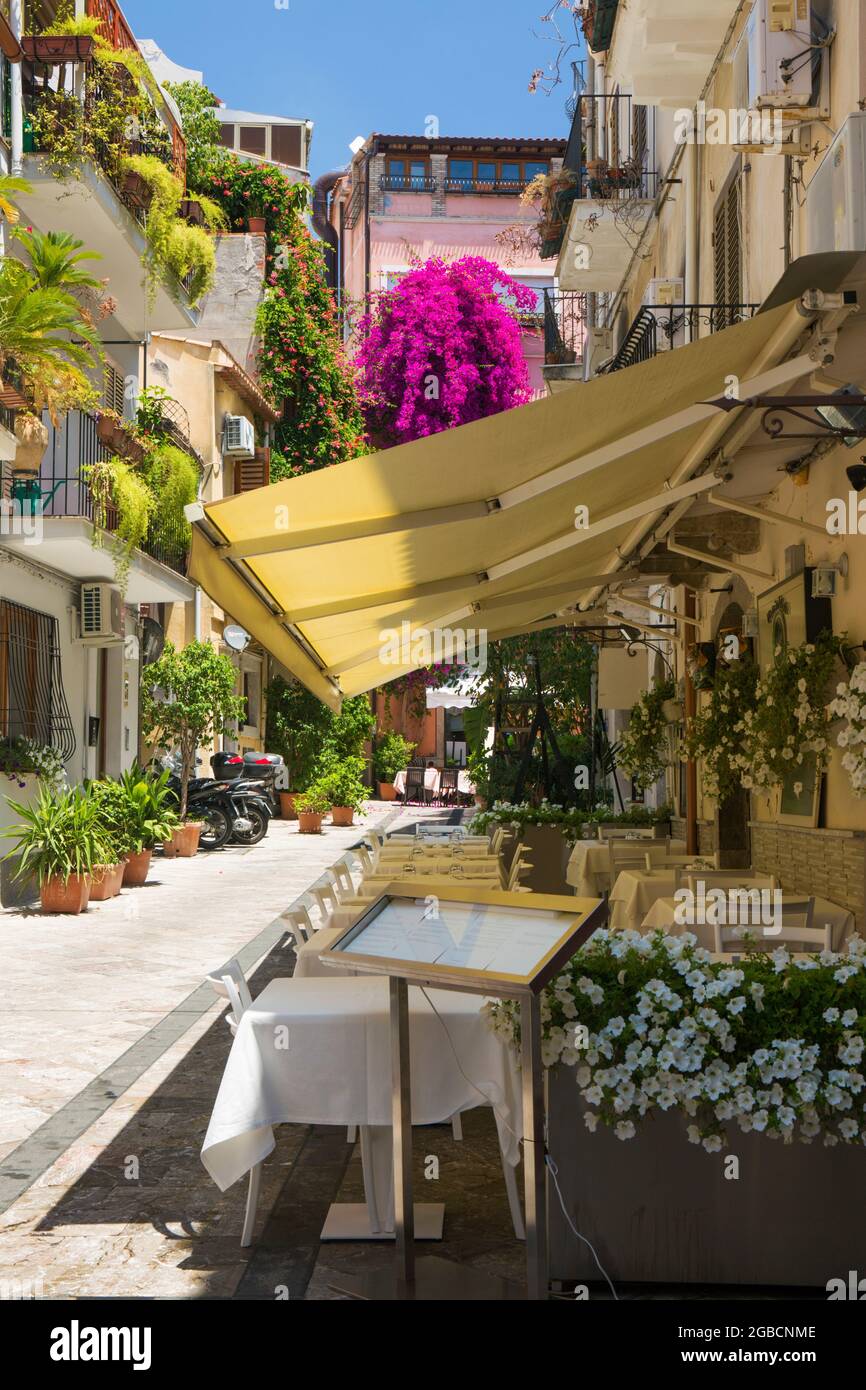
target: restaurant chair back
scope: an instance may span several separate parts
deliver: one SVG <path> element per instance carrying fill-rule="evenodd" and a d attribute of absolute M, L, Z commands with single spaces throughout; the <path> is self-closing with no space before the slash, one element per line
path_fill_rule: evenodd
<path fill-rule="evenodd" d="M 350 896 L 354 893 L 355 887 L 349 867 L 344 856 L 327 871 L 326 877 L 335 889 L 338 899 L 342 900 L 343 896 Z"/>
<path fill-rule="evenodd" d="M 653 827 L 630 827 L 626 826 L 605 828 L 600 823 L 597 827 L 597 836 L 599 841 L 604 842 L 615 839 L 655 839 L 655 833 Z"/>
<path fill-rule="evenodd" d="M 354 855 L 356 861 L 360 867 L 362 874 L 371 871 L 373 866 L 373 859 L 371 854 L 366 846 L 360 845 L 350 852 Z"/>
<path fill-rule="evenodd" d="M 650 872 L 652 868 L 651 856 L 646 847 L 638 845 L 632 842 L 624 842 L 620 840 L 610 840 L 608 844 L 608 851 L 611 889 L 615 885 L 617 877 L 623 870 L 634 869 Z"/>
<path fill-rule="evenodd" d="M 832 929 L 830 925 L 814 926 L 815 897 L 805 897 L 800 899 L 790 898 L 783 901 L 781 926 L 770 935 L 763 935 L 758 931 L 753 931 L 756 940 L 748 942 L 750 949 L 763 949 L 771 952 L 781 945 L 786 946 L 790 943 L 798 943 L 801 947 L 815 951 L 832 950 Z M 750 929 L 739 926 L 729 927 L 714 926 L 715 949 L 731 951 L 733 942 L 743 946 L 743 934 Z"/>
<path fill-rule="evenodd" d="M 301 905 L 281 914 L 281 920 L 285 922 L 288 931 L 293 938 L 297 948 L 303 946 L 313 935 L 315 930 L 307 906 Z"/>
<path fill-rule="evenodd" d="M 340 904 L 333 882 L 327 881 L 323 884 L 318 884 L 307 891 L 318 909 L 320 916 L 320 928 L 332 912 L 337 910 Z"/>
<path fill-rule="evenodd" d="M 232 959 L 217 974 L 208 976 L 208 981 L 219 998 L 228 1000 L 230 1008 L 227 1019 L 232 1035 L 236 1032 L 243 1014 L 253 1003 L 243 972 L 236 959 Z M 252 1240 L 257 1204 L 260 1190 L 262 1162 L 250 1169 L 247 1197 L 241 1240 L 241 1247 L 249 1246 Z"/>
<path fill-rule="evenodd" d="M 439 799 L 444 802 L 453 801 L 458 796 L 458 768 L 445 766 L 440 773 L 439 792 Z"/>
<path fill-rule="evenodd" d="M 706 888 L 757 888 L 763 890 L 774 890 L 778 888 L 778 881 L 774 876 L 767 874 L 752 874 L 750 870 L 734 870 L 708 870 L 700 872 L 692 871 L 687 875 L 688 885 L 692 892 L 696 892 L 698 883 L 703 883 Z"/>
<path fill-rule="evenodd" d="M 426 769 L 422 766 L 410 766 L 407 770 L 406 776 L 405 799 L 407 803 L 416 800 L 426 803 L 428 795 L 425 783 L 425 777 Z"/>

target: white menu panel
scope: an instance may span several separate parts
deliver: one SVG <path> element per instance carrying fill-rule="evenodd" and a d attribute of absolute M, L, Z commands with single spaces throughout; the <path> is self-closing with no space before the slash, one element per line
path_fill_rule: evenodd
<path fill-rule="evenodd" d="M 482 904 L 456 903 L 435 899 L 398 899 L 389 901 L 370 923 L 334 949 L 344 953 L 485 971 L 490 973 L 528 976 L 560 939 L 574 918 L 563 912 Z"/>

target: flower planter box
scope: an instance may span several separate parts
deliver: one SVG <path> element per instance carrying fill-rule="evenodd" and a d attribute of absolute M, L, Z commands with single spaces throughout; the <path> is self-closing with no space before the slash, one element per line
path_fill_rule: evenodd
<path fill-rule="evenodd" d="M 296 793 L 288 792 L 279 792 L 280 808 L 280 814 L 282 819 L 292 821 L 298 819 L 298 814 L 295 808 L 295 799 Z"/>
<path fill-rule="evenodd" d="M 298 812 L 299 833 L 304 834 L 320 834 L 322 831 L 322 814 L 311 812 Z"/>
<path fill-rule="evenodd" d="M 91 888 L 91 879 L 89 875 L 72 875 L 65 882 L 61 879 L 52 877 L 45 880 L 40 887 L 41 911 L 46 914 L 78 915 L 86 909 L 89 900 Z"/>
<path fill-rule="evenodd" d="M 645 1120 L 634 1139 L 622 1141 L 600 1123 L 594 1135 L 587 1130 L 573 1068 L 562 1066 L 548 1074 L 549 1146 L 567 1212 L 582 1235 L 591 1242 L 613 1282 L 658 1282 L 674 1284 L 784 1286 L 824 1289 L 829 1278 L 847 1278 L 848 1269 L 862 1269 L 866 1244 L 866 1210 L 851 1195 L 861 1190 L 866 1174 L 866 1148 L 861 1145 L 785 1144 L 758 1134 L 743 1134 L 733 1125 L 721 1153 L 711 1155 L 685 1138 L 687 1120 L 677 1113 L 657 1114 Z M 588 1249 L 570 1232 L 551 1184 L 549 1194 L 550 1271 L 552 1280 L 595 1282 L 601 1277 Z M 739 1157 L 739 1178 L 725 1178 L 725 1155 Z"/>
<path fill-rule="evenodd" d="M 351 807 L 345 807 L 333 806 L 331 810 L 332 825 L 342 827 L 348 827 L 352 826 L 354 818 L 354 809 Z"/>
<path fill-rule="evenodd" d="M 122 180 L 121 189 L 122 194 L 138 207 L 145 210 L 150 206 L 153 194 L 152 189 L 142 176 L 136 172 L 127 171 Z"/>
<path fill-rule="evenodd" d="M 125 865 L 100 866 L 93 871 L 90 895 L 90 901 L 106 901 L 118 895 L 122 881 Z"/>
<path fill-rule="evenodd" d="M 378 791 L 380 800 L 388 802 L 396 800 L 397 793 L 394 783 L 378 782 Z"/>
<path fill-rule="evenodd" d="M 183 198 L 179 205 L 178 215 L 181 219 L 185 220 L 193 225 L 201 226 L 205 226 L 205 216 L 201 205 L 197 200 L 189 198 Z"/>
<path fill-rule="evenodd" d="M 146 881 L 152 858 L 152 850 L 148 849 L 138 853 L 132 853 L 127 856 L 124 866 L 122 883 L 125 887 L 142 887 Z"/>
<path fill-rule="evenodd" d="M 93 36 L 75 35 L 39 35 L 21 37 L 21 46 L 25 56 L 33 61 L 48 65 L 55 65 L 73 62 L 89 62 L 93 56 L 94 42 Z"/>

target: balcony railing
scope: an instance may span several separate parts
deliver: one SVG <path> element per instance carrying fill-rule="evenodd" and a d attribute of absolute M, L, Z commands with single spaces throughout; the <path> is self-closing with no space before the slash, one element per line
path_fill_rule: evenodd
<path fill-rule="evenodd" d="M 490 193 L 519 195 L 527 185 L 527 181 L 522 179 L 506 180 L 483 180 L 476 178 L 463 179 L 446 177 L 444 185 L 446 192 L 471 193 Z"/>
<path fill-rule="evenodd" d="M 575 364 L 583 360 L 586 335 L 587 295 L 582 291 L 567 291 L 544 288 L 544 337 L 545 363 L 561 365 Z"/>
<path fill-rule="evenodd" d="M 88 465 L 108 460 L 113 454 L 98 438 L 96 417 L 85 412 L 71 411 L 54 427 L 46 414 L 43 418 L 49 432 L 48 444 L 42 459 L 38 481 L 39 494 L 35 501 L 20 476 L 16 478 L 14 464 L 3 463 L 0 493 L 4 500 L 29 512 L 37 508 L 44 517 L 81 517 L 93 522 L 95 510 L 92 492 L 86 474 Z M 168 528 L 161 523 L 158 529 L 152 526 L 140 549 L 152 558 L 181 574 L 186 574 L 190 538 L 188 525 L 181 516 L 175 525 Z M 115 507 L 109 506 L 101 519 L 109 533 L 117 529 L 119 518 Z"/>
<path fill-rule="evenodd" d="M 759 306 L 755 304 L 722 304 L 705 304 L 643 307 L 632 322 L 618 351 L 611 361 L 600 369 L 600 373 L 610 373 L 654 357 L 660 353 L 722 330 L 744 320 L 751 318 Z"/>
<path fill-rule="evenodd" d="M 430 193 L 434 191 L 435 181 L 431 175 L 402 175 L 386 174 L 381 180 L 380 186 L 383 191 L 401 191 Z"/>

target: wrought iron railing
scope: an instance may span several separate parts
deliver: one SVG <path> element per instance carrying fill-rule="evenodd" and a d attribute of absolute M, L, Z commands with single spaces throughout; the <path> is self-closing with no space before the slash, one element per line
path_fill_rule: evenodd
<path fill-rule="evenodd" d="M 383 191 L 431 192 L 435 189 L 435 181 L 431 175 L 399 175 L 390 174 L 383 176 L 380 186 Z"/>
<path fill-rule="evenodd" d="M 98 439 L 96 418 L 86 412 L 70 411 L 54 427 L 46 414 L 43 418 L 49 432 L 48 444 L 42 459 L 35 497 L 32 484 L 25 489 L 21 480 L 16 480 L 14 465 L 4 463 L 0 475 L 0 496 L 14 508 L 38 509 L 44 517 L 81 517 L 100 524 L 109 532 L 115 531 L 119 523 L 118 511 L 110 504 L 103 509 L 96 507 L 87 474 L 88 466 L 112 458 L 112 451 Z M 186 574 L 191 529 L 185 519 L 179 515 L 172 523 L 152 522 L 140 549 L 152 558 L 181 574 Z"/>
<path fill-rule="evenodd" d="M 610 373 L 649 359 L 660 353 L 715 333 L 753 316 L 758 309 L 758 304 L 692 304 L 694 305 L 643 306 L 630 326 L 615 356 L 599 372 Z"/>
<path fill-rule="evenodd" d="M 508 179 L 486 180 L 475 177 L 471 178 L 457 178 L 445 177 L 445 192 L 480 193 L 508 193 L 516 195 L 522 192 L 528 182 L 524 179 Z"/>
<path fill-rule="evenodd" d="M 587 297 L 585 292 L 544 288 L 544 344 L 546 364 L 572 364 L 583 360 L 586 335 L 586 325 Z"/>

